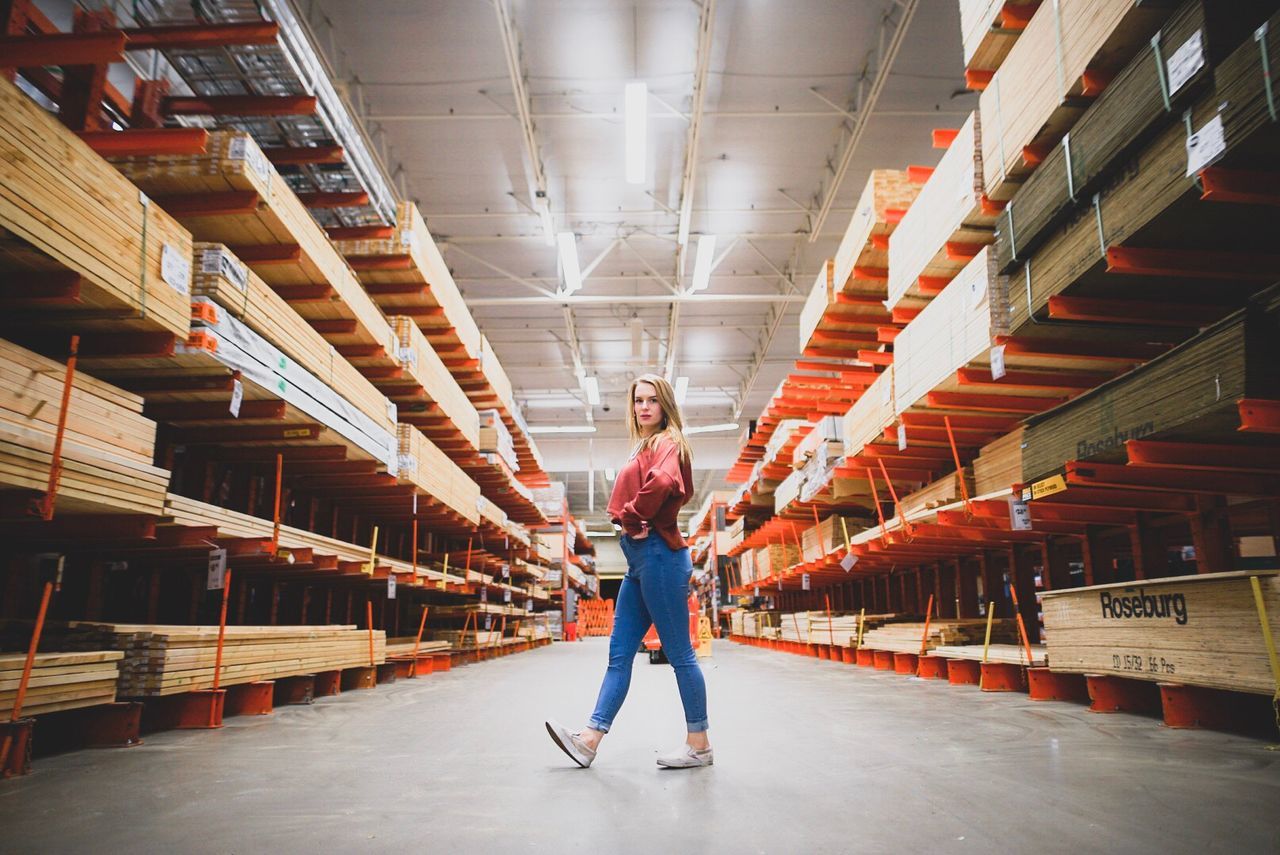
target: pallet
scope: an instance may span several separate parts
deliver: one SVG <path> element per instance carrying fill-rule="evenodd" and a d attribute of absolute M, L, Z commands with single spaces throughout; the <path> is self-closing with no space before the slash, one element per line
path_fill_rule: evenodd
<path fill-rule="evenodd" d="M 8 80 L 0 80 L 0 163 L 4 164 L 0 193 L 0 323 L 17 328 L 59 326 L 76 332 L 104 330 L 116 333 L 161 332 L 185 337 L 189 327 L 188 302 L 191 249 L 191 235 L 39 105 Z"/>

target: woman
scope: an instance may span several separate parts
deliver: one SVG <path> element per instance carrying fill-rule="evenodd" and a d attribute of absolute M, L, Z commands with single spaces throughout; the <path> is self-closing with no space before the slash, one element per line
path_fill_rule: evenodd
<path fill-rule="evenodd" d="M 682 421 L 671 385 L 662 377 L 645 373 L 630 384 L 631 411 L 628 423 L 631 439 L 637 444 L 628 463 L 619 471 L 608 506 L 609 517 L 622 528 L 621 545 L 629 566 L 617 599 L 608 665 L 595 709 L 586 728 L 576 733 L 551 720 L 545 725 L 556 744 L 584 769 L 592 764 L 603 736 L 608 732 L 626 696 L 637 648 L 652 624 L 656 626 L 662 646 L 674 670 L 687 724 L 687 740 L 682 749 L 657 757 L 658 765 L 670 768 L 690 768 L 713 765 L 713 754 L 708 742 L 705 682 L 690 641 L 688 610 L 689 584 L 692 569 L 689 551 L 677 525 L 678 510 L 692 498 L 691 450 L 682 432 Z"/>

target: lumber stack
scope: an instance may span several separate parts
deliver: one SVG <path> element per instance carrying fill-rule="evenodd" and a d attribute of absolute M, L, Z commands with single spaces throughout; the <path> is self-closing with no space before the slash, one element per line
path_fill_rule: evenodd
<path fill-rule="evenodd" d="M 976 495 L 972 472 L 967 468 L 958 473 L 953 471 L 942 476 L 918 490 L 901 497 L 901 503 L 894 514 L 899 517 L 927 510 L 931 510 L 960 501 L 967 495 L 971 497 Z M 961 486 L 962 477 L 964 481 L 964 490 Z"/>
<path fill-rule="evenodd" d="M 3 321 L 14 325 L 72 323 L 78 331 L 165 332 L 184 338 L 189 328 L 188 305 L 191 250 L 191 235 L 66 128 L 7 79 L 0 82 L 0 240 L 0 279 L 5 280 L 0 305 Z"/>
<path fill-rule="evenodd" d="M 1280 295 L 1273 289 L 1251 304 L 1162 356 L 1063 405 L 1027 420 L 1022 452 L 1022 483 L 1028 483 L 1059 470 L 1066 460 L 1124 461 L 1124 442 L 1133 439 L 1175 439 L 1192 435 L 1201 441 L 1232 441 L 1238 436 L 1239 420 L 1237 402 L 1243 398 L 1280 398 L 1274 368 L 1278 360 L 1276 323 L 1280 308 Z"/>
<path fill-rule="evenodd" d="M 771 544 L 754 550 L 754 561 L 755 579 L 762 579 L 782 574 L 790 567 L 801 561 L 801 549 L 794 544 Z"/>
<path fill-rule="evenodd" d="M 414 319 L 406 316 L 390 317 L 399 344 L 402 372 L 399 376 L 380 380 L 376 384 L 396 403 L 401 421 L 415 425 L 428 436 L 445 444 L 448 449 L 462 455 L 468 455 L 479 447 L 479 416 L 468 397 L 425 337 Z M 453 437 L 459 437 L 464 441 L 460 446 Z"/>
<path fill-rule="evenodd" d="M 478 410 L 479 424 L 479 450 L 483 453 L 496 455 L 512 470 L 520 469 L 512 435 L 503 421 L 500 412 L 496 409 Z"/>
<path fill-rule="evenodd" d="M 382 630 L 373 631 L 373 659 L 370 658 L 370 633 L 362 628 L 334 626 L 226 626 L 219 683 L 224 686 L 384 663 L 386 659 L 386 636 Z M 112 649 L 123 651 L 117 694 L 124 697 L 153 697 L 213 688 L 219 631 L 218 626 L 135 625 L 86 622 L 72 625 L 86 636 L 106 642 Z"/>
<path fill-rule="evenodd" d="M 910 622 L 892 623 L 864 632 L 863 648 L 905 653 L 920 653 L 922 646 L 929 651 L 939 646 L 982 644 L 987 624 L 986 619 L 934 619 L 929 622 L 927 630 L 924 622 Z M 1003 643 L 1016 641 L 1014 621 L 1007 619 L 995 619 L 992 625 L 992 640 L 998 640 Z"/>
<path fill-rule="evenodd" d="M 63 469 L 56 504 L 59 513 L 79 512 L 157 514 L 162 511 L 170 472 L 153 466 L 156 425 L 143 416 L 143 399 L 78 371 L 73 381 L 61 454 Z M 0 339 L 0 489 L 43 493 L 47 487 L 63 391 L 66 366 Z"/>
<path fill-rule="evenodd" d="M 402 424 L 397 426 L 399 456 L 399 477 L 419 487 L 473 524 L 480 521 L 479 503 L 481 498 L 480 487 L 437 446 L 412 425 Z"/>
<path fill-rule="evenodd" d="M 1046 592 L 1042 600 L 1050 666 L 1055 671 L 1108 675 L 1270 695 L 1276 689 L 1249 576 L 1258 577 L 1273 639 L 1280 636 L 1280 578 L 1274 570 L 1254 573 L 1240 572 L 1205 574 Z"/>
<path fill-rule="evenodd" d="M 386 640 L 386 655 L 388 659 L 413 655 L 415 650 L 419 653 L 427 653 L 448 652 L 450 644 L 446 641 L 441 640 L 423 639 L 419 641 L 415 636 L 390 638 Z"/>
<path fill-rule="evenodd" d="M 1035 169 L 1000 216 L 997 232 L 999 268 L 1006 272 L 1034 252 L 1050 231 L 1071 215 L 1075 203 L 1087 201 L 1098 186 L 1125 164 L 1125 155 L 1160 129 L 1179 122 L 1186 105 L 1213 81 L 1213 72 L 1226 56 L 1247 40 L 1275 6 L 1274 0 L 1249 0 L 1227 4 L 1190 0 L 1184 2 L 1155 37 L 1155 43 L 1145 44 Z"/>
<path fill-rule="evenodd" d="M 498 630 L 468 630 L 433 630 L 431 634 L 433 639 L 447 643 L 452 650 L 472 649 L 496 646 L 503 637 Z"/>
<path fill-rule="evenodd" d="M 1040 3 L 1040 0 L 959 0 L 963 59 L 965 67 L 969 72 L 985 72 L 989 75 L 999 68 Z M 985 74 L 981 80 L 970 80 L 971 84 L 979 83 L 978 89 L 985 85 Z"/>
<path fill-rule="evenodd" d="M 123 652 L 107 651 L 36 653 L 21 712 L 23 717 L 113 703 L 115 699 Z M 26 654 L 0 653 L 0 714 L 7 719 L 13 711 L 26 659 Z"/>
<path fill-rule="evenodd" d="M 1099 94 L 1108 79 L 1122 68 L 1155 33 L 1169 13 L 1168 7 L 1129 0 L 1058 0 L 1040 6 L 980 96 L 979 110 L 984 131 L 981 146 L 987 196 L 995 201 L 1011 199 L 1017 186 L 1081 116 L 1090 98 Z"/>
<path fill-rule="evenodd" d="M 225 244 L 343 353 L 381 365 L 395 365 L 395 342 L 388 322 L 316 221 L 247 133 L 236 131 L 211 132 L 205 154 L 112 158 L 117 168 L 175 216 L 198 240 Z"/>
<path fill-rule="evenodd" d="M 998 207 L 990 205 L 983 196 L 982 179 L 983 172 L 981 147 L 983 123 L 975 112 L 964 123 L 897 228 L 889 237 L 887 303 L 890 308 L 909 309 L 938 294 L 984 246 L 992 242 Z"/>
<path fill-rule="evenodd" d="M 851 647 L 855 645 L 858 630 L 859 618 L 855 615 L 834 615 L 829 617 L 824 614 L 816 613 L 809 619 L 809 628 L 812 640 L 819 644 L 833 644 L 843 647 Z"/>
<path fill-rule="evenodd" d="M 1006 489 L 1022 482 L 1023 470 L 1024 427 L 1020 425 L 1013 430 L 983 446 L 972 465 L 975 491 L 974 495 L 984 495 Z"/>
<path fill-rule="evenodd" d="M 896 413 L 894 402 L 894 381 L 896 369 L 891 366 L 881 373 L 843 418 L 842 429 L 842 440 L 846 457 L 860 453 L 863 447 L 881 436 L 885 428 L 893 423 Z"/>
<path fill-rule="evenodd" d="M 932 654 L 950 659 L 959 659 L 973 661 L 981 661 L 1038 667 L 1045 665 L 1047 660 L 1047 649 L 1045 645 L 1030 645 L 1031 658 L 1028 662 L 1027 649 L 1020 644 L 993 643 L 985 651 L 982 643 L 961 645 L 941 645 L 931 650 Z"/>
<path fill-rule="evenodd" d="M 248 327 L 320 381 L 329 386 L 386 430 L 396 422 L 386 397 L 287 303 L 261 279 L 257 272 L 243 263 L 224 244 L 196 243 L 192 296 L 206 299 Z M 207 317 L 216 321 L 218 311 Z"/>
<path fill-rule="evenodd" d="M 480 332 L 415 204 L 406 201 L 399 203 L 394 235 L 389 238 L 370 240 L 345 240 L 336 242 L 337 248 L 357 272 L 361 281 L 377 303 L 387 314 L 412 317 L 440 353 L 477 360 L 481 353 Z"/>
<path fill-rule="evenodd" d="M 860 519 L 838 515 L 831 515 L 821 520 L 819 524 L 806 528 L 802 534 L 802 556 L 804 561 L 815 561 L 846 546 L 846 535 L 850 538 L 862 529 L 863 523 Z"/>

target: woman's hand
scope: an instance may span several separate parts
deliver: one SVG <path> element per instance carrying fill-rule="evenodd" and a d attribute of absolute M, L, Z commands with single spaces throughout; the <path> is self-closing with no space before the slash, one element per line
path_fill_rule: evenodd
<path fill-rule="evenodd" d="M 644 523 L 640 533 L 635 535 L 631 535 L 632 539 L 635 540 L 646 539 L 650 533 L 650 529 L 647 523 Z"/>

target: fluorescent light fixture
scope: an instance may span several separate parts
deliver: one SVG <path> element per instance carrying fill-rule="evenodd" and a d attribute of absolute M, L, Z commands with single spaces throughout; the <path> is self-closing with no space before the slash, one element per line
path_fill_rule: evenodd
<path fill-rule="evenodd" d="M 733 423 L 727 423 L 690 427 L 685 428 L 684 434 L 695 434 L 719 432 L 733 431 L 739 429 L 739 424 L 735 422 Z"/>
<path fill-rule="evenodd" d="M 595 433 L 597 429 L 594 425 L 530 425 L 527 431 L 531 434 L 554 434 L 558 433 L 569 434 L 576 434 Z"/>
<path fill-rule="evenodd" d="M 598 379 L 594 376 L 585 376 L 582 380 L 582 387 L 587 397 L 589 406 L 599 406 L 601 402 Z"/>
<path fill-rule="evenodd" d="M 604 475 L 607 481 L 613 481 L 615 478 L 615 470 L 611 468 L 605 468 Z"/>
<path fill-rule="evenodd" d="M 687 395 L 689 380 L 688 376 L 678 376 L 674 385 L 674 391 L 677 405 L 683 406 Z"/>
<path fill-rule="evenodd" d="M 557 241 L 564 284 L 563 295 L 573 294 L 582 288 L 582 280 L 576 244 L 576 236 L 571 232 L 562 232 L 557 235 Z"/>
<path fill-rule="evenodd" d="M 646 175 L 647 107 L 647 85 L 642 82 L 634 82 L 626 85 L 624 89 L 626 139 L 625 167 L 626 181 L 631 184 L 644 184 Z"/>
<path fill-rule="evenodd" d="M 706 289 L 709 285 L 715 256 L 716 235 L 701 235 L 698 240 L 692 284 L 688 292 L 693 293 Z"/>

